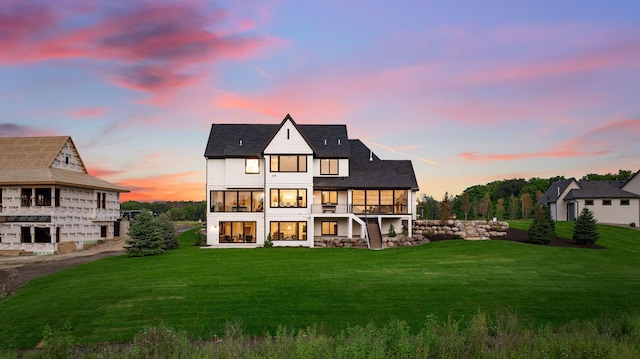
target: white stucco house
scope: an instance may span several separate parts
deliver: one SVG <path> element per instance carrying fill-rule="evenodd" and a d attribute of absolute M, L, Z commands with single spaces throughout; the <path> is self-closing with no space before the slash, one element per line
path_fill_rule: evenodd
<path fill-rule="evenodd" d="M 411 160 L 381 160 L 358 139 L 349 139 L 345 125 L 298 125 L 288 114 L 280 124 L 212 124 L 204 156 L 206 160 L 207 220 L 207 245 L 213 247 L 234 247 L 249 248 L 262 246 L 269 235 L 275 246 L 295 246 L 314 247 L 314 239 L 323 236 L 336 236 L 348 238 L 365 238 L 371 248 L 381 248 L 380 233 L 387 233 L 391 224 L 399 233 L 404 228 L 410 233 L 415 215 L 414 204 L 418 187 Z"/>
<path fill-rule="evenodd" d="M 636 226 L 640 225 L 640 176 L 638 171 L 627 181 L 578 181 L 573 178 L 557 181 L 550 186 L 540 200 L 540 204 L 548 205 L 551 211 L 552 218 L 557 221 L 573 221 L 578 217 L 583 208 L 588 207 L 594 214 L 595 219 L 601 223 L 619 224 L 628 225 L 634 222 Z"/>
<path fill-rule="evenodd" d="M 70 136 L 56 136 L 52 137 L 0 137 L 0 250 L 21 250 L 35 254 L 52 254 L 57 250 L 60 243 L 71 242 L 78 248 L 102 239 L 111 239 L 118 235 L 118 224 L 120 204 L 119 195 L 127 189 L 89 175 L 74 143 Z"/>

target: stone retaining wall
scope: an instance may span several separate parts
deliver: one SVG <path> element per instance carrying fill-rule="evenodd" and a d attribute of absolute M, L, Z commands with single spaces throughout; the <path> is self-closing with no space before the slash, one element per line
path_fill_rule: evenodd
<path fill-rule="evenodd" d="M 452 236 L 456 238 L 471 240 L 479 240 L 505 236 L 509 225 L 507 222 L 494 221 L 471 221 L 449 220 L 444 224 L 437 220 L 422 220 L 413 222 L 413 238 L 426 237 L 440 235 Z"/>
<path fill-rule="evenodd" d="M 366 240 L 363 238 L 351 238 L 335 236 L 318 236 L 314 238 L 314 247 L 322 248 L 326 248 L 341 247 L 348 248 L 352 247 L 359 248 L 367 248 Z"/>

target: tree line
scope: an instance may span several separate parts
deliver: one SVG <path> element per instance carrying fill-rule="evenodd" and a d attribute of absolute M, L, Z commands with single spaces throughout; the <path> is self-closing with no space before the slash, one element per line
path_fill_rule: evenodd
<path fill-rule="evenodd" d="M 121 210 L 141 210 L 145 209 L 150 211 L 157 215 L 166 214 L 172 221 L 182 221 L 186 220 L 191 221 L 205 221 L 206 217 L 206 201 L 159 201 L 149 202 L 127 201 L 122 203 L 121 204 Z"/>
<path fill-rule="evenodd" d="M 498 180 L 482 185 L 476 185 L 466 188 L 461 195 L 450 196 L 447 192 L 440 202 L 427 194 L 422 194 L 418 200 L 417 213 L 420 219 L 442 219 L 454 217 L 458 219 L 473 220 L 481 219 L 489 220 L 495 217 L 499 220 L 512 219 L 530 219 L 538 202 L 550 185 L 559 180 L 565 180 L 564 175 L 547 178 L 513 179 Z M 629 180 L 635 173 L 629 170 L 619 170 L 618 173 L 596 174 L 592 173 L 584 175 L 580 180 L 589 181 L 612 180 Z"/>

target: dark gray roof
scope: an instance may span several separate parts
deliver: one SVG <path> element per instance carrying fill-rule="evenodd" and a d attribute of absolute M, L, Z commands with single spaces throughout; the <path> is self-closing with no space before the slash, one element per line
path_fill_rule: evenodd
<path fill-rule="evenodd" d="M 606 198 L 621 198 L 625 199 L 634 198 L 640 198 L 640 195 L 622 190 L 621 188 L 627 181 L 578 181 L 580 188 L 571 190 L 564 200 L 579 199 Z"/>
<path fill-rule="evenodd" d="M 314 177 L 314 186 L 327 189 L 352 188 L 395 188 L 419 190 L 411 160 L 380 160 L 362 141 L 348 139 L 346 125 L 335 124 L 319 125 L 296 125 L 288 114 L 280 125 L 270 124 L 212 124 L 210 133 L 204 156 L 208 158 L 224 158 L 263 157 L 263 151 L 278 130 L 288 118 L 292 121 L 312 148 L 316 157 L 323 158 L 349 158 L 350 168 L 348 177 Z"/>
<path fill-rule="evenodd" d="M 349 140 L 351 152 L 349 177 L 314 177 L 314 187 L 329 189 L 359 188 L 363 189 L 370 188 L 388 189 L 399 188 L 418 190 L 418 186 L 411 160 L 380 160 L 361 140 Z"/>
<path fill-rule="evenodd" d="M 571 183 L 576 180 L 573 178 L 562 180 L 557 181 L 550 185 L 544 194 L 540 199 L 538 203 L 543 204 L 553 203 L 557 202 L 559 195 L 563 193 L 569 185 Z"/>
<path fill-rule="evenodd" d="M 262 157 L 262 152 L 281 126 L 269 124 L 213 124 L 211 130 L 204 156 L 208 158 L 253 157 Z M 326 125 L 295 125 L 311 147 L 317 157 L 326 158 L 348 158 L 350 154 L 346 125 Z"/>

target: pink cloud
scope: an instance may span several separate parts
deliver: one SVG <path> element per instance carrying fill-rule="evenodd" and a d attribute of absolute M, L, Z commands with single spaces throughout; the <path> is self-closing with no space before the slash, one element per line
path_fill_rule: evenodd
<path fill-rule="evenodd" d="M 204 186 L 204 182 L 194 181 L 193 177 L 201 174 L 196 172 L 185 172 L 181 173 L 154 176 L 145 178 L 133 178 L 120 181 L 117 184 L 130 190 L 130 193 L 123 193 L 121 196 L 121 201 L 135 200 L 140 201 L 167 200 L 192 200 L 197 201 L 204 200 L 205 194 L 203 190 Z"/>
<path fill-rule="evenodd" d="M 3 42 L 3 50 L 0 54 L 0 64 L 20 64 L 54 59 L 83 58 L 106 61 L 112 69 L 106 73 L 119 86 L 149 93 L 156 94 L 189 86 L 208 75 L 209 70 L 199 66 L 214 61 L 245 58 L 264 48 L 278 45 L 279 39 L 253 36 L 246 33 L 254 24 L 245 19 L 235 19 L 240 25 L 227 24 L 231 18 L 227 13 L 214 9 L 205 2 L 189 2 L 169 1 L 165 2 L 122 3 L 118 10 L 102 9 L 93 13 L 100 15 L 94 23 L 79 27 L 70 27 L 69 23 L 85 15 L 83 8 L 60 10 L 57 4 L 47 3 L 33 5 L 11 4 L 0 12 L 0 38 Z M 223 29 L 213 30 L 225 26 L 237 30 L 230 33 Z"/>
<path fill-rule="evenodd" d="M 85 119 L 89 118 L 100 117 L 104 115 L 108 112 L 108 109 L 103 107 L 87 107 L 83 108 L 80 108 L 73 110 L 68 111 L 67 114 L 72 117 L 78 119 Z"/>
<path fill-rule="evenodd" d="M 104 168 L 98 167 L 89 167 L 88 169 L 87 167 L 87 172 L 91 175 L 99 178 L 112 176 L 117 175 L 122 173 L 122 171 L 112 170 Z"/>

